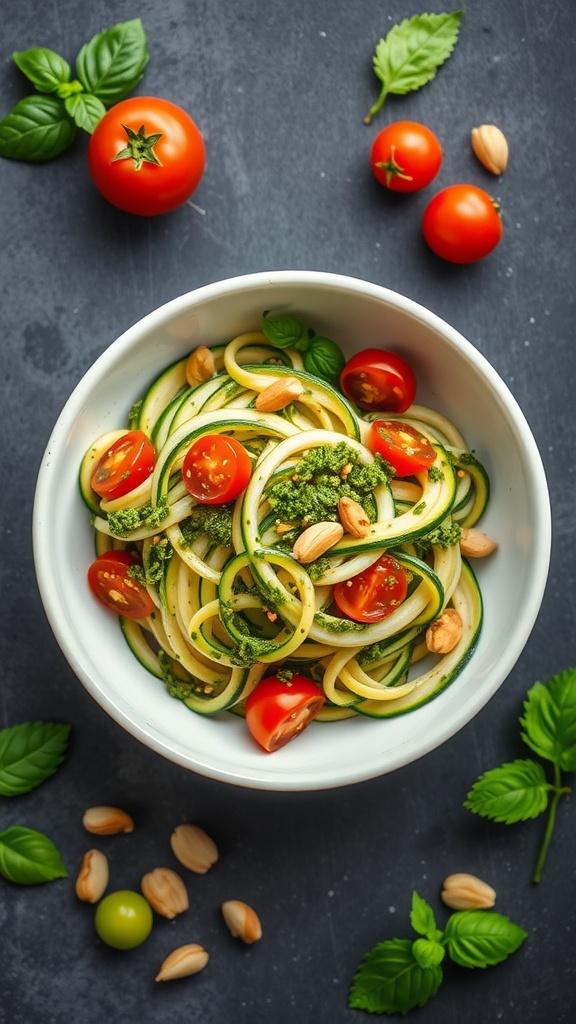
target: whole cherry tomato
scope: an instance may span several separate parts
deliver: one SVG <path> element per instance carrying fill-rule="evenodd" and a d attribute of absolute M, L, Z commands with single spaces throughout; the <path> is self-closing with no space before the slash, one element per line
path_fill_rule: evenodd
<path fill-rule="evenodd" d="M 113 948 L 123 950 L 131 949 L 140 945 L 149 937 L 153 924 L 153 914 L 150 905 L 140 893 L 129 890 L 120 890 L 107 894 L 98 904 L 95 914 L 95 925 L 97 933 L 101 940 Z"/>
<path fill-rule="evenodd" d="M 135 488 L 152 474 L 156 460 L 155 449 L 146 434 L 138 430 L 128 432 L 112 443 L 96 464 L 91 477 L 91 487 L 101 498 L 114 499 L 123 496 Z"/>
<path fill-rule="evenodd" d="M 409 121 L 399 121 L 385 127 L 376 137 L 372 145 L 370 158 L 372 170 L 377 180 L 387 188 L 393 191 L 405 193 L 415 192 L 427 186 L 438 173 L 442 160 L 442 148 L 437 138 L 432 131 L 420 123 Z"/>
<path fill-rule="evenodd" d="M 88 583 L 95 597 L 110 611 L 127 618 L 137 620 L 146 618 L 154 610 L 154 604 L 145 586 L 128 571 L 139 563 L 128 551 L 112 550 L 99 555 L 88 569 Z"/>
<path fill-rule="evenodd" d="M 350 619 L 362 623 L 378 622 L 385 618 L 399 606 L 406 597 L 408 584 L 406 571 L 397 559 L 389 554 L 384 554 L 368 568 L 357 575 L 336 584 L 333 592 L 334 600 L 340 611 Z"/>
<path fill-rule="evenodd" d="M 340 376 L 341 389 L 347 398 L 364 411 L 385 411 L 399 413 L 405 412 L 413 402 L 416 394 L 416 378 L 410 366 L 397 354 L 381 349 L 366 349 L 355 354 L 346 364 Z"/>
<path fill-rule="evenodd" d="M 234 438 L 217 434 L 202 436 L 194 442 L 186 454 L 182 468 L 182 477 L 187 490 L 196 500 L 205 504 L 221 504 L 234 500 L 245 488 L 249 482 L 252 470 L 252 464 L 246 449 Z"/>
<path fill-rule="evenodd" d="M 88 144 L 88 165 L 96 188 L 112 204 L 129 213 L 145 216 L 164 214 L 183 204 L 191 195 L 201 180 L 205 166 L 205 149 L 202 136 L 196 124 L 182 108 L 164 99 L 152 97 L 131 97 L 111 107 L 97 124 Z"/>
<path fill-rule="evenodd" d="M 371 451 L 379 454 L 389 463 L 393 466 L 398 476 L 405 477 L 427 469 L 433 464 L 436 458 L 436 451 L 428 439 L 410 424 L 399 421 L 381 419 L 372 422 L 368 433 L 367 445 Z"/>
<path fill-rule="evenodd" d="M 424 238 L 431 249 L 443 259 L 460 264 L 472 263 L 485 257 L 497 246 L 502 236 L 503 230 L 498 204 L 483 190 L 474 185 L 456 184 L 447 187 L 432 199 L 425 211 L 422 224 Z"/>
<path fill-rule="evenodd" d="M 262 679 L 248 697 L 246 701 L 246 722 L 253 737 L 266 751 L 273 752 L 302 732 L 318 714 L 325 702 L 324 694 L 313 681 L 303 675 L 295 674 L 285 680 L 273 675 Z"/>

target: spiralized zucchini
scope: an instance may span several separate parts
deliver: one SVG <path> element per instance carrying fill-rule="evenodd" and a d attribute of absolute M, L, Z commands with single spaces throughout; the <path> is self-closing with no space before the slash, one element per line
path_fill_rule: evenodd
<path fill-rule="evenodd" d="M 412 709 L 430 699 L 456 677 L 472 653 L 481 628 L 482 602 L 476 579 L 460 552 L 458 527 L 470 527 L 480 519 L 489 498 L 488 477 L 457 428 L 438 412 L 415 404 L 403 416 L 385 415 L 410 423 L 430 440 L 437 455 L 431 468 L 407 479 L 369 475 L 378 460 L 364 444 L 373 415 L 360 413 L 328 383 L 305 372 L 297 351 L 272 349 L 259 332 L 250 332 L 212 350 L 217 370 L 211 378 L 193 387 L 187 386 L 184 358 L 161 373 L 131 413 L 131 426 L 145 432 L 155 444 L 157 459 L 153 475 L 123 497 L 106 501 L 90 490 L 91 473 L 102 452 L 129 426 L 96 439 L 80 466 L 80 489 L 93 516 L 97 554 L 116 547 L 138 552 L 155 610 L 144 621 L 120 620 L 124 634 L 137 659 L 192 711 L 208 715 L 230 708 L 242 715 L 244 700 L 264 675 L 281 670 L 307 673 L 323 690 L 327 701 L 317 719 L 330 721 L 357 715 L 388 717 Z M 291 553 L 298 535 L 314 520 L 315 509 L 303 509 L 288 522 L 278 517 L 274 496 L 279 485 L 297 481 L 297 468 L 314 450 L 342 452 L 341 469 L 331 481 L 337 495 L 352 467 L 364 472 L 362 504 L 371 525 L 366 537 L 346 534 L 316 561 L 302 565 Z M 181 471 L 185 454 L 196 439 L 207 433 L 233 436 L 247 448 L 252 461 L 251 481 L 233 505 L 206 512 L 186 490 Z M 334 609 L 332 587 L 369 568 L 385 552 L 395 555 L 410 579 L 407 597 L 380 622 L 353 622 Z M 462 638 L 449 654 L 431 656 L 424 642 L 425 630 L 450 605 L 462 619 Z M 303 393 L 280 412 L 258 412 L 254 404 L 259 393 L 283 376 L 299 380 Z"/>

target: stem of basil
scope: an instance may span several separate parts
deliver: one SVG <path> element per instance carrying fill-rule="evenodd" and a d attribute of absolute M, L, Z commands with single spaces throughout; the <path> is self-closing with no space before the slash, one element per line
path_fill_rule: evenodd
<path fill-rule="evenodd" d="M 532 879 L 533 884 L 538 884 L 541 880 L 547 854 L 554 828 L 557 808 L 561 796 L 569 794 L 571 791 L 570 787 L 561 787 L 561 775 L 559 766 L 554 763 L 554 794 L 551 801 L 548 819 L 541 848 L 536 863 Z"/>

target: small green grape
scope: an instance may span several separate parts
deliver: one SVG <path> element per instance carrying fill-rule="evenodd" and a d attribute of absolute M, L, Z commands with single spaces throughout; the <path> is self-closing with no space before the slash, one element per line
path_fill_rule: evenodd
<path fill-rule="evenodd" d="M 128 890 L 120 890 L 109 894 L 101 900 L 96 909 L 95 918 L 95 926 L 98 935 L 103 942 L 116 949 L 132 949 L 143 943 L 148 937 L 152 928 L 153 920 L 152 909 L 143 896 L 136 892 Z"/>

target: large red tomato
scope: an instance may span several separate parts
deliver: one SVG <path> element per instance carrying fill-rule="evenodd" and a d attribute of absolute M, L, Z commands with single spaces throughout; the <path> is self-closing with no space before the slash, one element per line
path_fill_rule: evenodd
<path fill-rule="evenodd" d="M 170 101 L 152 97 L 131 97 L 111 107 L 97 125 L 88 145 L 88 160 L 91 176 L 98 190 L 110 203 L 129 213 L 145 216 L 157 215 L 171 211 L 184 203 L 194 191 L 202 178 L 205 166 L 205 148 L 201 133 L 195 123 L 185 111 Z"/>

